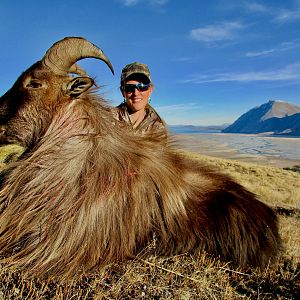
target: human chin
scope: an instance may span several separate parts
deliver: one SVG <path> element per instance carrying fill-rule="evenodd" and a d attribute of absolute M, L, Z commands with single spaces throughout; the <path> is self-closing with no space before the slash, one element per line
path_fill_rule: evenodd
<path fill-rule="evenodd" d="M 132 107 L 135 108 L 133 109 L 137 111 L 142 109 L 147 105 L 143 102 L 145 101 L 136 101 L 138 102 L 133 102 L 132 105 Z"/>

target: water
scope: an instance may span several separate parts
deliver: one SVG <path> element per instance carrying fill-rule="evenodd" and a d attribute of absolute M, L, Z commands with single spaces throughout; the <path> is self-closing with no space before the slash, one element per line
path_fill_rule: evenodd
<path fill-rule="evenodd" d="M 222 140 L 231 148 L 237 149 L 240 153 L 256 155 L 271 156 L 281 158 L 289 159 L 300 160 L 300 138 L 273 137 L 267 136 L 252 135 L 230 134 L 223 137 L 221 133 L 220 135 L 213 138 L 216 140 Z"/>
<path fill-rule="evenodd" d="M 213 141 L 219 144 L 225 145 L 232 149 L 238 150 L 238 153 L 245 154 L 274 157 L 286 159 L 297 160 L 300 162 L 300 138 L 277 136 L 266 136 L 254 134 L 235 134 L 221 133 L 220 130 L 200 130 L 182 127 L 175 127 L 170 128 L 171 133 L 180 135 L 182 134 L 193 136 L 193 143 L 197 143 L 201 144 L 201 141 Z"/>
<path fill-rule="evenodd" d="M 169 129 L 170 132 L 174 134 L 207 134 L 218 133 L 222 132 L 220 130 L 208 129 L 199 129 L 191 127 L 186 126 L 170 126 Z"/>

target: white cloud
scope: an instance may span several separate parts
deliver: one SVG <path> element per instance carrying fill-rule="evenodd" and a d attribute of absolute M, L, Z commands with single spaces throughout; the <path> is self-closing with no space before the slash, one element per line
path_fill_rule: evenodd
<path fill-rule="evenodd" d="M 190 57 L 177 57 L 179 58 L 175 58 L 171 61 L 178 62 L 183 62 L 190 61 L 194 58 Z"/>
<path fill-rule="evenodd" d="M 199 84 L 215 82 L 242 82 L 267 81 L 292 81 L 300 79 L 300 62 L 295 64 L 291 64 L 287 66 L 280 69 L 272 70 L 268 71 L 250 72 L 239 73 L 239 72 L 234 73 L 234 72 L 223 73 L 194 76 L 190 79 L 179 81 L 182 83 L 194 83 Z"/>
<path fill-rule="evenodd" d="M 272 53 L 285 51 L 293 49 L 298 48 L 300 47 L 300 42 L 297 40 L 294 41 L 286 42 L 281 43 L 278 47 L 265 50 L 255 51 L 251 51 L 246 53 L 245 56 L 247 57 L 251 57 L 264 56 Z"/>
<path fill-rule="evenodd" d="M 250 14 L 253 13 L 258 13 L 267 14 L 272 17 L 274 22 L 280 23 L 284 23 L 299 20 L 300 18 L 300 2 L 299 0 L 295 0 L 291 2 L 291 7 L 287 9 L 288 8 L 281 8 L 277 5 L 268 5 L 262 4 L 259 2 L 252 2 L 246 0 L 237 5 L 243 8 L 243 10 Z M 284 1 L 281 3 L 285 4 Z"/>
<path fill-rule="evenodd" d="M 274 21 L 276 22 L 283 23 L 289 22 L 296 21 L 300 19 L 300 2 L 295 0 L 294 7 L 287 9 L 278 8 L 270 6 L 269 7 L 265 6 L 264 8 L 266 8 L 261 12 L 265 12 L 270 14 L 274 17 Z"/>
<path fill-rule="evenodd" d="M 261 12 L 259 13 L 267 12 L 269 11 L 269 7 L 268 7 L 257 2 L 252 2 L 250 3 L 246 1 L 243 4 L 245 9 L 249 12 Z"/>
<path fill-rule="evenodd" d="M 168 2 L 170 0 L 148 0 L 150 1 L 142 0 L 118 0 L 125 6 L 134 6 L 138 4 L 143 2 L 147 4 L 159 6 L 162 6 Z"/>
<path fill-rule="evenodd" d="M 294 21 L 300 19 L 300 8 L 295 9 L 297 10 L 283 10 L 279 11 L 277 15 L 275 17 L 275 21 L 282 22 L 289 22 Z"/>
<path fill-rule="evenodd" d="M 170 125 L 179 125 L 177 124 L 186 125 L 192 124 L 197 125 L 205 125 L 220 124 L 224 123 L 228 122 L 228 118 L 223 122 L 223 118 L 227 118 L 223 114 L 217 117 L 214 109 L 212 114 L 208 112 L 208 106 L 211 106 L 211 103 L 208 104 L 206 100 L 199 100 L 199 103 L 190 102 L 184 101 L 186 100 L 182 100 L 179 104 L 155 106 L 155 108 L 162 118 Z M 202 105 L 198 104 L 202 101 Z"/>
<path fill-rule="evenodd" d="M 248 52 L 244 55 L 247 57 L 253 57 L 262 56 L 272 53 L 276 51 L 275 49 L 270 49 L 268 50 L 256 51 L 252 52 Z"/>
<path fill-rule="evenodd" d="M 224 22 L 224 23 L 216 25 L 209 25 L 205 27 L 193 29 L 190 32 L 190 37 L 195 40 L 197 41 L 208 42 L 212 42 L 226 40 L 230 40 L 237 36 L 238 31 L 245 27 L 242 23 L 238 22 Z"/>
<path fill-rule="evenodd" d="M 150 3 L 156 5 L 162 5 L 166 4 L 169 0 L 150 0 Z"/>
<path fill-rule="evenodd" d="M 128 6 L 133 6 L 139 3 L 141 1 L 139 0 L 121 0 L 119 1 L 123 3 L 123 5 Z"/>
<path fill-rule="evenodd" d="M 194 103 L 185 103 L 183 104 L 178 104 L 162 106 L 156 106 L 156 110 L 160 112 L 161 113 L 168 112 L 181 111 L 188 111 L 192 110 L 193 111 L 196 109 L 202 109 L 203 107 L 198 104 Z"/>

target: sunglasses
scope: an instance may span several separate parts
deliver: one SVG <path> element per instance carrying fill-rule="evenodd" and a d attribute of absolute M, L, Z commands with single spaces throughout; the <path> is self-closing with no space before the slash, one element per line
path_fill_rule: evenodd
<path fill-rule="evenodd" d="M 136 84 L 125 84 L 124 87 L 124 92 L 127 93 L 133 93 L 135 90 L 136 89 L 141 92 L 143 92 L 148 90 L 150 86 L 150 84 L 147 84 L 140 83 Z"/>

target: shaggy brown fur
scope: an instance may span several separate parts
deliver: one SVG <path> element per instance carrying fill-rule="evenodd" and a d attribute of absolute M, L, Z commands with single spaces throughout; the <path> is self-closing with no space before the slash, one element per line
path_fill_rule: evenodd
<path fill-rule="evenodd" d="M 80 273 L 89 271 L 111 262 L 121 261 L 137 254 L 156 234 L 159 253 L 166 255 L 190 251 L 194 252 L 205 251 L 241 266 L 264 266 L 275 259 L 280 248 L 276 216 L 271 208 L 259 201 L 249 192 L 230 178 L 179 154 L 169 145 L 162 143 L 159 134 L 141 137 L 135 135 L 114 120 L 108 107 L 100 97 L 89 93 L 84 93 L 72 101 L 58 93 L 58 97 L 42 96 L 19 106 L 16 112 L 3 114 L 4 110 L 9 111 L 8 106 L 2 109 L 2 123 L 8 126 L 5 138 L 18 141 L 29 149 L 20 160 L 7 166 L 0 193 L 0 252 L 5 262 L 26 268 L 40 275 L 54 276 L 66 279 Z M 28 76 L 28 71 L 22 75 L 9 93 L 24 98 L 19 86 Z M 0 98 L 0 104 L 7 103 L 7 94 Z M 45 77 L 50 88 L 53 80 Z"/>

